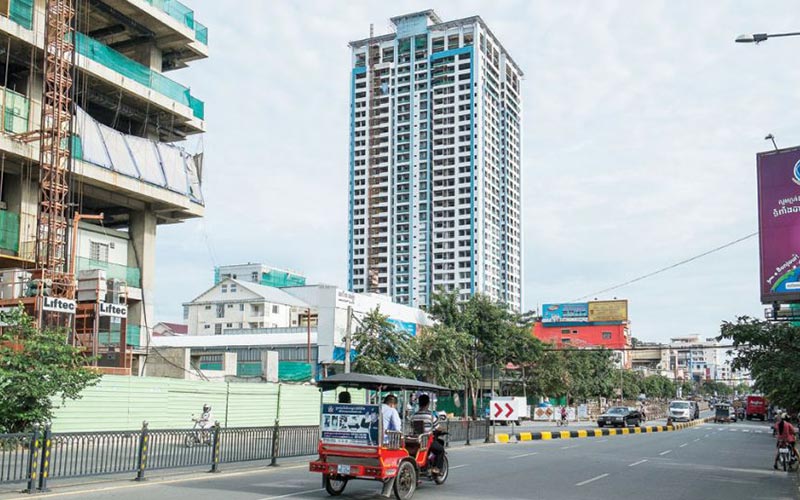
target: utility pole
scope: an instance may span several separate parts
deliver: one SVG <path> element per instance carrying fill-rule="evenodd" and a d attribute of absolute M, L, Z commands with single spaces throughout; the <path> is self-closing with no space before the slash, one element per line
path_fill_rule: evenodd
<path fill-rule="evenodd" d="M 345 373 L 350 373 L 351 358 L 351 341 L 352 319 L 352 306 L 347 306 L 347 319 L 345 337 L 345 352 L 344 367 Z"/>

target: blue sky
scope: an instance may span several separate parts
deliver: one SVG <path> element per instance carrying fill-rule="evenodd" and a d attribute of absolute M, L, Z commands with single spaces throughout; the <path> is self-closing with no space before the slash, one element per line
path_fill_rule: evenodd
<path fill-rule="evenodd" d="M 763 136 L 772 132 L 782 148 L 800 143 L 800 38 L 774 39 L 757 46 L 733 43 L 740 33 L 800 31 L 800 11 L 793 2 L 593 1 L 394 2 L 242 1 L 235 4 L 186 0 L 209 30 L 210 58 L 171 74 L 206 102 L 207 133 L 203 139 L 206 219 L 158 228 L 156 320 L 180 320 L 181 306 L 211 285 L 213 265 L 257 261 L 304 271 L 311 281 L 346 286 L 349 41 L 366 37 L 373 22 L 376 34 L 388 33 L 390 16 L 433 7 L 444 20 L 480 14 L 524 71 L 523 203 L 524 225 L 524 304 L 527 309 L 584 296 L 692 256 L 756 231 L 755 153 L 769 147 Z M 744 314 L 763 315 L 758 295 L 758 243 L 753 239 L 598 298 L 628 298 L 632 333 L 645 341 L 686 334 L 717 335 L 720 322 Z"/>

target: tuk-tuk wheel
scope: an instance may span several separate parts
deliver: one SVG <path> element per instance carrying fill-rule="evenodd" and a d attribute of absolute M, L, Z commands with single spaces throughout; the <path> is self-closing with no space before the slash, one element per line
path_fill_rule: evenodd
<path fill-rule="evenodd" d="M 325 488 L 329 495 L 333 496 L 337 496 L 341 495 L 345 488 L 348 481 L 348 478 L 340 476 L 330 477 L 332 476 L 325 475 L 323 480 Z"/>
<path fill-rule="evenodd" d="M 439 474 L 433 475 L 433 479 L 436 485 L 441 485 L 446 481 L 449 474 L 449 462 L 447 457 L 445 454 Z"/>
<path fill-rule="evenodd" d="M 409 461 L 402 461 L 399 466 L 394 484 L 394 491 L 395 497 L 399 500 L 409 500 L 412 498 L 417 486 L 417 474 L 416 467 Z"/>

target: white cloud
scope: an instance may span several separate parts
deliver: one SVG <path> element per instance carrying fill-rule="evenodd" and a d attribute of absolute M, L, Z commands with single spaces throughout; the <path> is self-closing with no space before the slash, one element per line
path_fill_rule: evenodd
<path fill-rule="evenodd" d="M 206 101 L 209 134 L 205 137 L 207 215 L 205 223 L 218 262 L 262 261 L 305 271 L 311 280 L 346 285 L 347 253 L 347 181 L 349 40 L 366 37 L 372 22 L 377 33 L 386 33 L 389 16 L 432 7 L 446 20 L 480 14 L 524 70 L 524 156 L 525 284 L 526 306 L 578 297 L 662 267 L 756 230 L 755 152 L 769 148 L 762 138 L 771 131 L 783 147 L 799 142 L 800 67 L 794 64 L 800 39 L 773 39 L 757 47 L 732 43 L 739 33 L 797 31 L 800 19 L 793 2 L 594 1 L 396 2 L 253 1 L 236 3 L 186 1 L 209 28 L 211 58 L 174 75 Z M 721 320 L 743 313 L 759 314 L 757 282 L 757 243 L 752 239 L 733 248 L 610 294 L 629 298 L 634 335 L 653 340 L 691 331 L 713 336 Z M 157 319 L 180 318 L 180 302 L 191 299 L 210 282 L 212 263 L 199 222 L 159 228 Z"/>

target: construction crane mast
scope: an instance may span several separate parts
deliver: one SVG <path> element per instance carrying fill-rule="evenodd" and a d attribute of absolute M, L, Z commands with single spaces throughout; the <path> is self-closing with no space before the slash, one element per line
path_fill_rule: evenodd
<path fill-rule="evenodd" d="M 75 15 L 72 0 L 46 0 L 43 100 L 42 101 L 40 143 L 40 185 L 36 248 L 36 266 L 42 285 L 48 287 L 50 297 L 72 300 L 76 297 L 74 277 L 67 268 L 68 256 L 68 238 L 69 182 L 72 120 L 73 116 L 72 101 L 74 42 L 75 38 L 73 22 Z M 44 314 L 43 301 L 39 301 L 37 313 L 41 323 L 71 326 L 71 315 L 60 315 L 64 320 L 51 312 Z"/>

